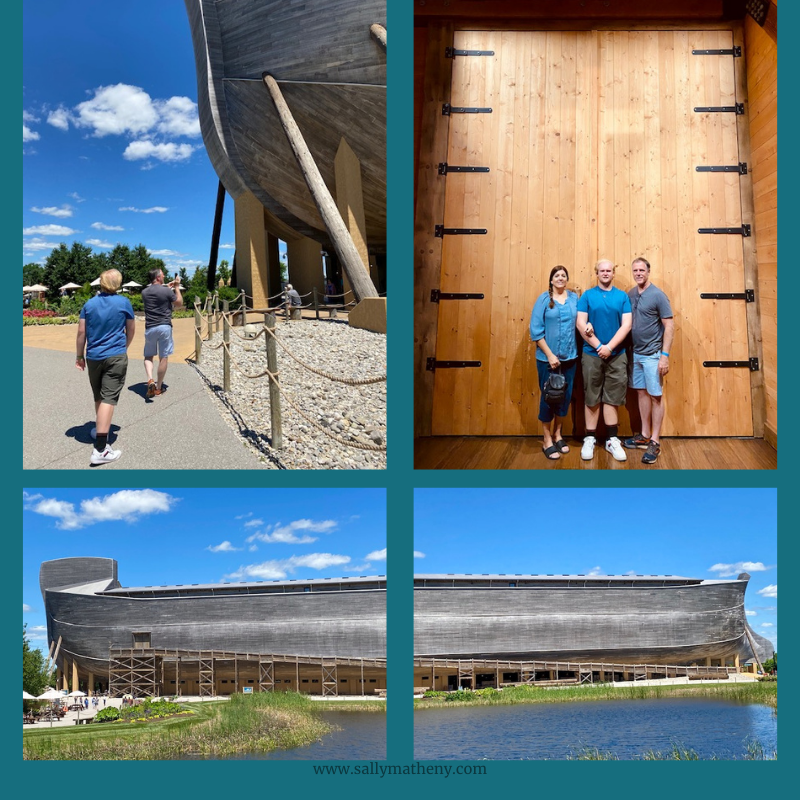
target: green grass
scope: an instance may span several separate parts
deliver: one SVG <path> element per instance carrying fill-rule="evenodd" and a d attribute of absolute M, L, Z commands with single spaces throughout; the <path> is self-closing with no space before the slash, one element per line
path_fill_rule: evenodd
<path fill-rule="evenodd" d="M 319 701 L 313 701 L 315 707 L 321 710 L 326 711 L 359 712 L 386 713 L 386 701 L 371 701 L 345 700 L 331 701 L 321 700 Z"/>
<path fill-rule="evenodd" d="M 464 692 L 455 693 L 461 702 L 448 701 L 444 696 L 414 700 L 415 709 L 420 710 L 428 708 L 450 708 L 465 705 L 511 705 L 525 703 L 556 703 L 604 700 L 629 700 L 677 697 L 713 698 L 748 704 L 763 704 L 777 709 L 777 683 L 747 683 L 691 685 L 633 686 L 614 688 L 608 684 L 555 688 L 528 686 L 509 687 L 500 691 Z"/>
<path fill-rule="evenodd" d="M 766 753 L 760 742 L 753 740 L 748 740 L 745 744 L 745 750 L 739 758 L 720 758 L 714 755 L 706 759 L 702 758 L 694 749 L 685 747 L 682 743 L 673 742 L 667 751 L 657 751 L 651 750 L 647 751 L 633 760 L 773 760 L 777 760 L 777 751 L 770 754 Z M 567 760 L 620 760 L 617 755 L 609 751 L 601 751 L 597 748 L 584 748 L 574 752 Z"/>
<path fill-rule="evenodd" d="M 190 714 L 144 722 L 119 722 L 50 729 L 44 728 L 23 731 L 23 760 L 154 760 L 175 759 L 183 756 L 222 757 L 238 753 L 292 748 L 310 744 L 334 729 L 319 718 L 321 708 L 301 694 L 269 692 L 249 696 L 235 695 L 226 701 L 182 704 Z"/>

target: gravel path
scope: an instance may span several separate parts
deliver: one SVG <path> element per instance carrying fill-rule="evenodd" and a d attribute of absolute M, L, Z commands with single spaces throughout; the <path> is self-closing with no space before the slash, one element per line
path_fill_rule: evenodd
<path fill-rule="evenodd" d="M 322 427 L 324 431 L 305 420 L 282 395 L 283 449 L 272 448 L 270 425 L 269 382 L 267 375 L 253 380 L 243 376 L 259 374 L 267 368 L 265 334 L 254 340 L 242 340 L 242 327 L 231 329 L 231 391 L 223 392 L 223 364 L 222 333 L 218 332 L 203 346 L 200 365 L 194 364 L 217 400 L 222 415 L 249 446 L 257 451 L 266 464 L 278 469 L 386 469 L 386 382 L 357 386 L 332 381 L 310 371 L 296 362 L 279 344 L 284 344 L 292 354 L 313 368 L 342 378 L 359 379 L 386 376 L 386 336 L 352 327 L 343 322 L 304 320 L 289 323 L 279 320 L 277 324 L 278 345 L 277 349 L 278 369 L 282 391 L 308 418 Z M 360 449 L 335 441 L 327 432 L 346 442 L 384 448 L 380 451 Z M 260 330 L 261 326 L 250 325 L 245 329 Z"/>

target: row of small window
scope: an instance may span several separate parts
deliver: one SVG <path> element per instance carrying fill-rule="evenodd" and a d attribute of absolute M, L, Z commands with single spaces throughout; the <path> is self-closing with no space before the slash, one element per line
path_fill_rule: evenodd
<path fill-rule="evenodd" d="M 301 679 L 301 683 L 319 683 L 319 679 Z M 372 683 L 376 683 L 377 679 L 359 679 L 355 682 L 365 683 L 367 682 Z M 235 681 L 221 680 L 221 684 L 235 683 Z M 338 683 L 348 683 L 348 679 L 343 678 L 338 681 Z M 246 682 L 250 684 L 255 684 L 255 679 L 247 679 Z M 292 683 L 292 679 L 285 679 L 282 683 L 290 684 Z M 277 684 L 281 683 L 281 679 L 278 679 L 273 682 Z M 171 680 L 170 683 L 175 684 L 176 680 Z M 180 683 L 185 684 L 186 680 L 181 680 Z"/>

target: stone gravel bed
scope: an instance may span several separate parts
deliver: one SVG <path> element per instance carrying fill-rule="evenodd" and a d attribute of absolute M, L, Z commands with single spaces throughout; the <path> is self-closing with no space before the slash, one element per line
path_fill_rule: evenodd
<path fill-rule="evenodd" d="M 263 373 L 267 366 L 265 336 L 249 340 L 242 340 L 243 328 L 236 327 L 231 329 L 231 387 L 229 392 L 223 392 L 223 355 L 221 330 L 203 345 L 200 364 L 194 364 L 217 400 L 223 416 L 265 463 L 277 469 L 386 469 L 386 452 L 358 449 L 338 442 L 306 420 L 282 397 L 283 448 L 278 451 L 272 447 L 270 424 L 269 379 L 265 376 L 250 380 L 242 375 Z M 282 390 L 303 413 L 326 431 L 348 442 L 386 447 L 386 382 L 357 386 L 332 381 L 310 371 L 298 363 L 278 344 L 277 351 L 278 369 Z M 350 327 L 346 322 L 306 320 L 288 322 L 278 319 L 277 337 L 295 356 L 313 368 L 344 378 L 359 379 L 386 375 L 386 335 Z M 248 325 L 245 330 L 258 331 L 262 326 Z"/>

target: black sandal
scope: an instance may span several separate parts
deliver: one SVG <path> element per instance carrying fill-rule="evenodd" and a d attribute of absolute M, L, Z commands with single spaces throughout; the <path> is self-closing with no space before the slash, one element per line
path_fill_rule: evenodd
<path fill-rule="evenodd" d="M 554 446 L 560 454 L 564 454 L 569 453 L 570 449 L 566 442 L 562 439 L 560 439 L 554 443 Z"/>
<path fill-rule="evenodd" d="M 552 445 L 546 449 L 543 445 L 542 450 L 548 460 L 557 460 L 560 458 L 560 454 L 558 453 L 558 449 L 556 445 Z M 556 458 L 552 458 L 555 454 Z"/>

